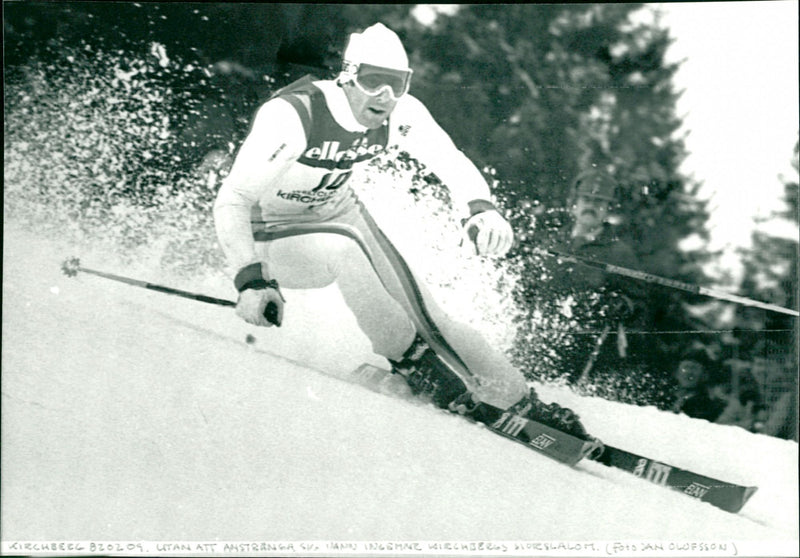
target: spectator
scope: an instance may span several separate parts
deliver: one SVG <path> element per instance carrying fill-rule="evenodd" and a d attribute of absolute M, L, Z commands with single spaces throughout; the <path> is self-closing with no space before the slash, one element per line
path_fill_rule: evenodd
<path fill-rule="evenodd" d="M 617 236 L 615 229 L 608 220 L 611 206 L 616 202 L 616 194 L 617 184 L 611 176 L 596 170 L 590 170 L 579 175 L 575 180 L 570 197 L 571 211 L 573 222 L 568 238 L 564 238 L 559 248 L 563 251 L 594 260 L 631 268 L 637 267 L 636 257 L 631 247 Z M 571 267 L 569 280 L 573 287 L 588 290 L 596 290 L 605 286 L 616 292 L 627 291 L 638 286 L 631 284 L 630 280 L 595 268 L 577 264 Z"/>
<path fill-rule="evenodd" d="M 638 322 L 646 293 L 644 285 L 637 281 L 577 262 L 563 261 L 554 270 L 554 281 L 561 293 L 566 294 L 574 301 L 574 311 L 585 326 L 596 330 L 596 334 L 576 339 L 572 353 L 564 362 L 573 382 L 584 383 L 593 371 L 620 371 L 620 360 L 628 356 L 628 340 L 624 328 Z M 638 268 L 637 258 L 630 245 L 618 237 L 617 230 L 609 221 L 609 213 L 616 201 L 617 183 L 609 174 L 593 169 L 581 173 L 574 181 L 570 195 L 571 227 L 565 227 L 556 246 L 560 252 L 599 262 L 630 268 Z M 625 368 L 636 368 L 632 362 L 627 362 Z M 639 347 L 632 347 L 637 352 Z"/>
<path fill-rule="evenodd" d="M 758 412 L 762 408 L 760 391 L 754 379 L 747 369 L 732 363 L 728 368 L 728 374 L 724 381 L 714 385 L 711 389 L 711 395 L 727 402 L 726 407 L 715 422 L 719 424 L 739 426 L 750 431 L 754 430 Z"/>
<path fill-rule="evenodd" d="M 725 401 L 712 396 L 710 392 L 710 384 L 714 363 L 703 349 L 693 349 L 682 356 L 675 373 L 675 378 L 678 384 L 677 394 L 672 408 L 673 412 L 686 414 L 688 416 L 714 422 L 719 418 L 726 406 Z"/>
<path fill-rule="evenodd" d="M 755 426 L 757 432 L 784 439 L 798 441 L 797 386 L 795 377 L 796 369 L 775 362 L 771 362 L 766 368 L 763 387 L 765 407 Z"/>

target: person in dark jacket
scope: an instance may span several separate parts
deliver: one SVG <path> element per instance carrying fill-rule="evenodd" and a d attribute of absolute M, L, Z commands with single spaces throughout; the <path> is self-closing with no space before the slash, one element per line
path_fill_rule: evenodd
<path fill-rule="evenodd" d="M 624 327 L 635 320 L 637 302 L 646 296 L 645 286 L 638 281 L 583 264 L 579 261 L 572 262 L 564 260 L 554 269 L 555 281 L 561 292 L 568 295 L 573 302 L 573 314 L 578 315 L 585 327 L 594 330 L 593 334 L 577 337 L 566 365 L 570 370 L 570 380 L 582 383 L 590 374 L 600 368 L 611 370 L 618 368 L 617 361 L 627 356 L 628 341 Z M 608 174 L 594 168 L 580 174 L 573 183 L 569 198 L 572 220 L 571 227 L 566 227 L 556 247 L 558 252 L 606 264 L 635 269 L 639 267 L 637 258 L 631 246 L 618 236 L 616 227 L 609 222 L 610 212 L 616 201 L 617 182 Z"/>
<path fill-rule="evenodd" d="M 607 174 L 594 169 L 580 174 L 574 182 L 570 200 L 572 215 L 574 219 L 569 236 L 563 247 L 572 253 L 603 262 L 613 262 L 617 265 L 627 267 L 636 267 L 636 258 L 630 246 L 618 238 L 614 229 L 609 222 L 609 215 L 612 204 L 616 201 L 616 181 Z M 582 282 L 584 288 L 597 288 L 608 283 L 614 283 L 616 277 L 586 266 L 576 268 L 578 275 L 577 280 Z"/>
<path fill-rule="evenodd" d="M 715 365 L 704 349 L 693 349 L 682 356 L 675 373 L 675 378 L 678 384 L 678 388 L 672 408 L 673 412 L 681 413 L 694 418 L 715 422 L 725 410 L 726 402 L 711 395 L 710 387 Z"/>

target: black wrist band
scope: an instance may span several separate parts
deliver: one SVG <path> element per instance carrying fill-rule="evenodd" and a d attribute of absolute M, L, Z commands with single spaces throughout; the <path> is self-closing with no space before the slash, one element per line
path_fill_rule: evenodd
<path fill-rule="evenodd" d="M 261 279 L 256 279 L 245 284 L 239 292 L 250 289 L 256 290 L 270 288 L 280 291 L 278 282 L 274 279 L 267 280 Z"/>
<path fill-rule="evenodd" d="M 268 285 L 267 281 L 263 279 L 257 279 L 244 284 L 239 291 L 240 292 L 251 289 L 256 290 L 266 289 Z"/>
<path fill-rule="evenodd" d="M 470 217 L 480 213 L 491 210 L 497 210 L 496 206 L 491 202 L 487 200 L 478 199 L 468 202 L 468 206 L 470 211 Z"/>
<path fill-rule="evenodd" d="M 241 292 L 248 289 L 264 289 L 268 287 L 268 282 L 263 275 L 263 271 L 261 262 L 257 262 L 248 265 L 240 269 L 237 273 L 234 279 L 234 284 L 238 292 Z"/>

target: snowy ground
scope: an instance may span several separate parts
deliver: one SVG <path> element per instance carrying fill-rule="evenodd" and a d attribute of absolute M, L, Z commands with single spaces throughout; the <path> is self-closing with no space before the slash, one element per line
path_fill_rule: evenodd
<path fill-rule="evenodd" d="M 46 542 L 71 541 L 150 541 L 144 552 L 188 554 L 187 549 L 164 541 L 209 541 L 208 554 L 334 554 L 335 541 L 358 541 L 349 554 L 591 555 L 737 555 L 796 556 L 798 540 L 798 444 L 644 408 L 620 405 L 540 385 L 540 395 L 577 409 L 590 431 L 609 443 L 714 477 L 760 487 L 739 515 L 729 513 L 590 461 L 569 469 L 451 415 L 379 395 L 319 373 L 344 374 L 365 359 L 369 347 L 333 289 L 312 293 L 287 292 L 286 324 L 280 329 L 255 329 L 239 321 L 230 309 L 201 304 L 82 274 L 69 280 L 58 269 L 65 257 L 78 254 L 86 266 L 157 282 L 169 280 L 144 269 L 114 268 L 112 260 L 5 227 L 3 263 L 2 404 L 2 537 L 5 551 L 19 555 L 20 541 Z M 231 287 L 219 278 L 200 278 L 174 286 L 232 299 Z M 257 541 L 295 541 L 281 550 L 252 544 Z M 98 546 L 78 552 L 49 551 L 53 554 L 91 554 Z M 315 541 L 316 550 L 303 550 L 299 541 Z M 221 541 L 248 541 L 238 546 L 224 546 Z M 258 340 L 250 346 L 244 342 L 249 332 Z"/>

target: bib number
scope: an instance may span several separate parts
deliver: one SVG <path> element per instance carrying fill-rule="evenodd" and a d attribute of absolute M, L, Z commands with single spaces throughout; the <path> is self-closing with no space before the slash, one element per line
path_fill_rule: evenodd
<path fill-rule="evenodd" d="M 336 190 L 345 184 L 352 174 L 352 170 L 337 174 L 333 173 L 328 173 L 323 176 L 319 184 L 311 192 L 317 192 L 324 189 L 327 190 Z"/>

